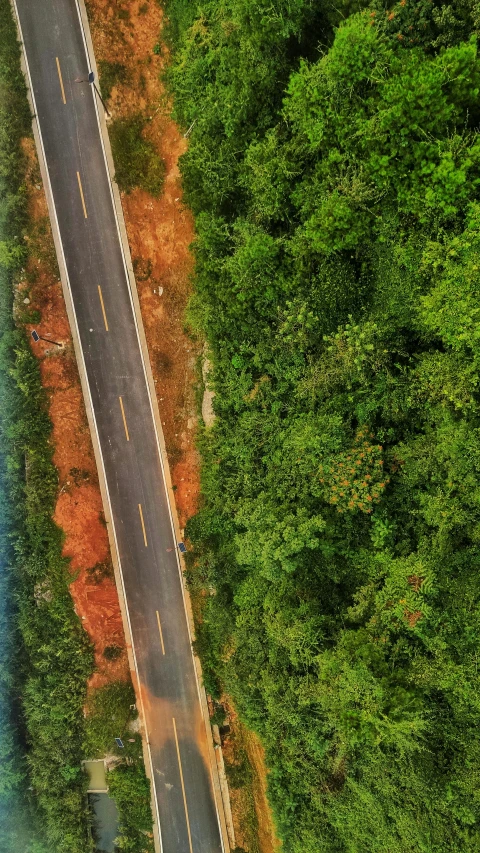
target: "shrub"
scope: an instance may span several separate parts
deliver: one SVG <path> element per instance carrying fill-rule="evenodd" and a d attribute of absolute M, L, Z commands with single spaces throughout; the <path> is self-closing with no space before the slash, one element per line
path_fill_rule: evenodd
<path fill-rule="evenodd" d="M 116 645 L 109 645 L 104 648 L 103 655 L 106 660 L 113 661 L 117 660 L 121 656 L 123 651 L 122 648 Z"/>

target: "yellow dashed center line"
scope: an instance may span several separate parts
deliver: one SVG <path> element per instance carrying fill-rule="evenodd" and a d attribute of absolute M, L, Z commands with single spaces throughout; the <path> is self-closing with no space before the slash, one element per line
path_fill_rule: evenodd
<path fill-rule="evenodd" d="M 103 297 L 100 284 L 99 286 L 98 284 L 98 290 L 101 306 L 104 322 L 107 333 L 109 330 L 106 314 Z"/>
<path fill-rule="evenodd" d="M 77 177 L 79 189 L 81 197 L 82 204 L 85 220 L 87 217 L 87 212 L 85 202 L 80 174 L 77 170 Z"/>
<path fill-rule="evenodd" d="M 176 726 L 175 718 L 172 718 L 175 738 L 178 761 L 179 766 L 181 783 L 187 827 L 189 842 L 190 853 L 193 853 L 191 834 L 185 790 L 181 760 L 178 740 Z"/>
<path fill-rule="evenodd" d="M 157 609 L 156 613 L 159 632 L 162 650 L 163 655 L 165 655 L 165 652 L 164 643 L 162 630 L 159 612 Z"/>
<path fill-rule="evenodd" d="M 63 104 L 67 104 L 64 87 L 61 70 L 60 66 L 60 62 L 58 57 L 56 57 L 56 61 L 57 69 L 60 85 L 63 103 Z"/>
<path fill-rule="evenodd" d="M 124 408 L 123 403 L 122 397 L 119 397 L 120 406 L 126 435 L 126 440 L 129 441 L 129 435 Z M 139 505 L 140 509 L 140 513 L 142 516 L 141 505 Z M 142 517 L 142 526 L 143 524 L 143 515 Z"/>
<path fill-rule="evenodd" d="M 148 547 L 148 545 L 145 526 L 144 521 L 142 507 L 140 503 L 139 502 L 138 506 L 140 517 L 142 528 L 145 547 Z"/>

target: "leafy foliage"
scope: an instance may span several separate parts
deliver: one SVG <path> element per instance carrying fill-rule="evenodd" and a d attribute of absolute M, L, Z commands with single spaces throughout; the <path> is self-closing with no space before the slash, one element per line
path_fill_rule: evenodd
<path fill-rule="evenodd" d="M 180 160 L 186 196 L 196 216 L 196 278 L 188 317 L 194 332 L 206 338 L 213 366 L 216 421 L 201 437 L 203 506 L 187 528 L 193 551 L 189 576 L 193 588 L 215 593 L 200 596 L 197 642 L 208 690 L 231 692 L 243 720 L 262 737 L 270 768 L 268 791 L 279 831 L 288 853 L 474 852 L 480 844 L 479 773 L 480 742 L 476 666 L 480 637 L 479 541 L 480 473 L 478 319 L 480 254 L 479 61 L 475 32 L 480 20 L 476 2 L 404 0 L 386 11 L 379 3 L 271 2 L 166 0 L 173 59 L 167 78 L 175 99 L 175 116 L 189 133 L 189 150 Z"/>
<path fill-rule="evenodd" d="M 375 446 L 371 444 L 373 434 L 360 430 L 355 437 L 353 446 L 348 453 L 341 453 L 325 464 L 319 466 L 320 481 L 325 487 L 324 497 L 330 503 L 336 506 L 338 512 L 362 510 L 362 512 L 371 513 L 374 505 L 381 500 L 382 493 L 390 479 L 384 476 L 383 469 L 384 462 L 381 457 L 382 445 Z"/>

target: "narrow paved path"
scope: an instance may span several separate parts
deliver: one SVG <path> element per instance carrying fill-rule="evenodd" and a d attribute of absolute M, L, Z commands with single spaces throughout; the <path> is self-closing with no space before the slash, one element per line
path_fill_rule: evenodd
<path fill-rule="evenodd" d="M 98 123 L 92 86 L 74 81 L 87 78 L 89 70 L 76 0 L 16 0 L 34 98 L 83 353 L 105 471 L 133 638 L 150 745 L 163 853 L 219 853 L 222 848 L 212 785 L 205 726 L 200 705 L 171 518 L 149 394 Z"/>

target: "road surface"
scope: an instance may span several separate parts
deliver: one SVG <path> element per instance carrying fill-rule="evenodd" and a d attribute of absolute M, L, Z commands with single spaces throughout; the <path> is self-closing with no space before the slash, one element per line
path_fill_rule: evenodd
<path fill-rule="evenodd" d="M 64 255 L 103 461 L 125 590 L 150 747 L 163 853 L 220 853 L 222 846 L 212 784 L 205 725 L 202 715 L 169 507 L 151 404 L 94 101 L 95 93 L 89 84 L 74 81 L 87 78 L 89 69 L 76 0 L 15 0 Z"/>

